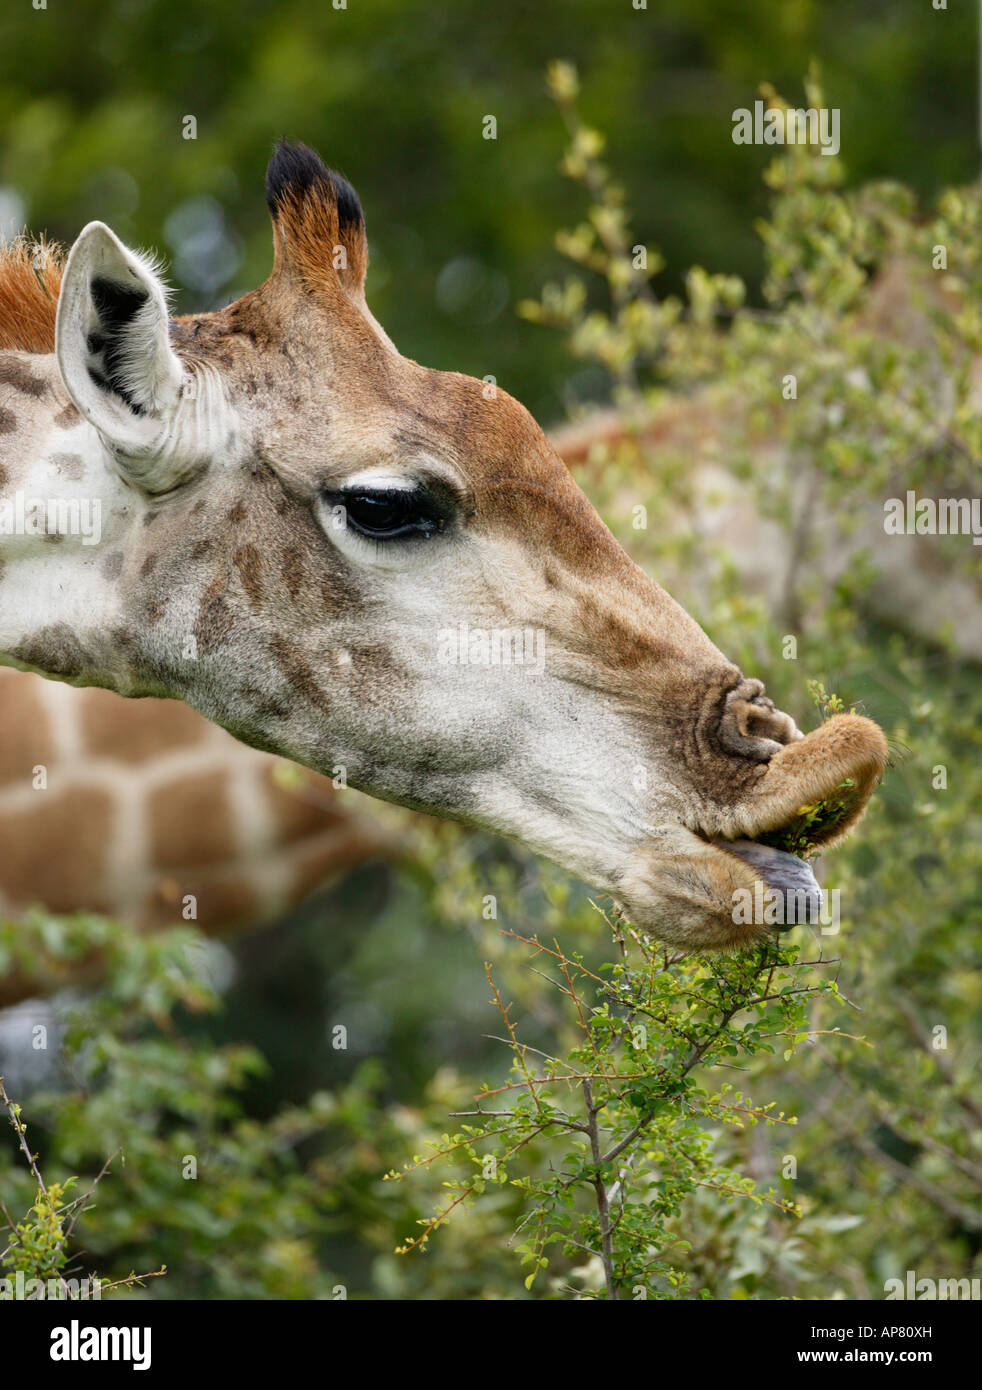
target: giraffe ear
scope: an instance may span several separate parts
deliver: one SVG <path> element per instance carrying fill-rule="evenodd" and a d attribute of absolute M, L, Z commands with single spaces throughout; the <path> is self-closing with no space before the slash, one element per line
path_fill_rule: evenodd
<path fill-rule="evenodd" d="M 82 231 L 69 254 L 59 296 L 56 324 L 56 351 L 59 368 L 70 397 L 81 413 L 95 425 L 116 454 L 146 456 L 158 444 L 179 404 L 184 369 L 169 343 L 167 292 L 151 260 L 126 248 L 106 225 L 93 221 Z"/>
<path fill-rule="evenodd" d="M 304 145 L 282 141 L 277 146 L 266 172 L 266 198 L 274 229 L 275 272 L 287 273 L 305 290 L 323 296 L 339 289 L 354 300 L 363 302 L 368 256 L 364 217 L 357 193 L 342 176 L 327 168 L 317 153 Z"/>

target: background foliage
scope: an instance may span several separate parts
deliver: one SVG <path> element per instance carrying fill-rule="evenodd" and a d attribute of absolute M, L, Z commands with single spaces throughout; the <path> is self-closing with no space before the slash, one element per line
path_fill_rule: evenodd
<path fill-rule="evenodd" d="M 0 927 L 0 969 L 39 949 L 67 962 L 98 946 L 112 966 L 98 995 L 23 1006 L 1 1020 L 0 1063 L 49 1187 L 78 1175 L 70 1204 L 113 1159 L 65 1243 L 68 1260 L 117 1280 L 167 1267 L 138 1297 L 510 1297 L 877 1297 L 896 1274 L 979 1275 L 979 952 L 982 921 L 978 672 L 944 638 L 930 646 L 867 616 L 868 566 L 858 561 L 833 587 L 816 582 L 808 546 L 774 613 L 746 592 L 731 564 L 684 522 L 692 460 L 644 442 L 592 452 L 580 479 L 622 541 L 652 574 L 681 574 L 676 592 L 719 644 L 807 727 L 814 719 L 808 681 L 818 679 L 885 725 L 896 762 L 861 831 L 831 862 L 847 908 L 842 935 L 824 941 L 799 928 L 782 950 L 731 962 L 671 961 L 565 876 L 485 834 L 415 825 L 413 852 L 399 871 L 368 869 L 319 896 L 292 920 L 225 949 L 182 932 L 144 943 L 116 924 L 45 917 Z M 732 421 L 725 457 L 768 515 L 794 526 L 797 475 L 813 470 L 818 508 L 845 518 L 878 508 L 891 485 L 970 487 L 979 453 L 970 366 L 979 349 L 980 202 L 975 175 L 973 21 L 962 7 L 720 4 L 482 6 L 184 4 L 129 3 L 6 13 L 0 44 L 0 213 L 68 238 L 91 216 L 169 252 L 188 307 L 219 302 L 265 275 L 270 254 L 259 184 L 270 138 L 284 131 L 317 145 L 357 183 L 369 216 L 371 303 L 404 351 L 432 365 L 493 374 L 550 422 L 577 401 L 616 398 L 627 419 L 643 419 L 673 400 L 702 401 Z M 730 114 L 766 78 L 797 104 L 811 56 L 821 56 L 827 101 L 842 108 L 844 160 L 732 146 Z M 860 330 L 872 280 L 892 257 L 927 272 L 936 242 L 947 244 L 961 313 L 925 313 L 926 337 L 889 342 Z M 0 1195 L 20 1235 L 6 1238 L 5 1273 L 57 1251 L 51 1206 L 28 1215 L 37 1187 L 12 1134 L 0 1153 Z M 794 409 L 778 409 L 787 364 L 807 363 Z M 780 437 L 782 470 L 756 464 L 762 431 Z M 636 243 L 647 246 L 650 280 L 624 268 Z M 39 1019 L 50 1029 L 44 1052 L 24 1045 Z M 484 114 L 498 114 L 499 140 L 480 140 Z M 555 57 L 580 60 L 582 98 L 572 68 L 545 68 Z M 198 141 L 179 138 L 186 113 L 198 116 Z M 787 632 L 799 636 L 798 660 L 780 660 Z M 650 509 L 647 530 L 630 524 L 638 500 Z"/>

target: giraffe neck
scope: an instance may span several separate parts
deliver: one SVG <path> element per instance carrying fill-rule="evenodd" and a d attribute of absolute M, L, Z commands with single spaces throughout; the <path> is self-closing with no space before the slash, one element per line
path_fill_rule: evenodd
<path fill-rule="evenodd" d="M 85 684 L 105 685 L 126 692 L 127 676 L 113 655 L 111 635 L 118 611 L 118 557 L 126 535 L 139 520 L 134 495 L 114 469 L 96 430 L 79 414 L 63 388 L 54 356 L 0 351 L 0 662 Z"/>

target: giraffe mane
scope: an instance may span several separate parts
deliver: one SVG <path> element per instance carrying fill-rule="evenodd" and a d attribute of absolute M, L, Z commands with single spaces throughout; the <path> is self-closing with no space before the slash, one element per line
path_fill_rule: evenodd
<path fill-rule="evenodd" d="M 0 245 L 0 350 L 16 350 L 45 355 L 54 351 L 57 302 L 66 258 L 65 250 L 57 243 L 21 235 Z"/>

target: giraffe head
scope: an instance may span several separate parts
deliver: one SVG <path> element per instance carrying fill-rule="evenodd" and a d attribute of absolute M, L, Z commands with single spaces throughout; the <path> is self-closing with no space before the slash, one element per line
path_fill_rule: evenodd
<path fill-rule="evenodd" d="M 495 385 L 422 367 L 400 355 L 370 313 L 363 295 L 368 243 L 356 193 L 305 147 L 282 144 L 266 175 L 275 251 L 273 274 L 261 287 L 215 313 L 172 320 L 157 269 L 97 222 L 83 230 L 66 263 L 57 307 L 57 368 L 18 355 L 16 367 L 44 384 L 22 410 L 49 413 L 49 427 L 35 429 L 35 478 L 67 451 L 83 460 L 83 486 L 102 491 L 105 521 L 99 547 L 55 546 L 8 591 L 18 618 L 4 640 L 9 658 L 67 680 L 183 699 L 245 741 L 345 779 L 373 795 L 510 834 L 619 898 L 639 925 L 682 948 L 729 949 L 763 938 L 768 925 L 736 919 L 734 895 L 760 887 L 817 891 L 803 862 L 755 841 L 789 823 L 804 804 L 837 799 L 829 842 L 858 820 L 887 760 L 884 738 L 874 723 L 842 714 L 805 737 L 620 548 L 528 412 Z"/>

